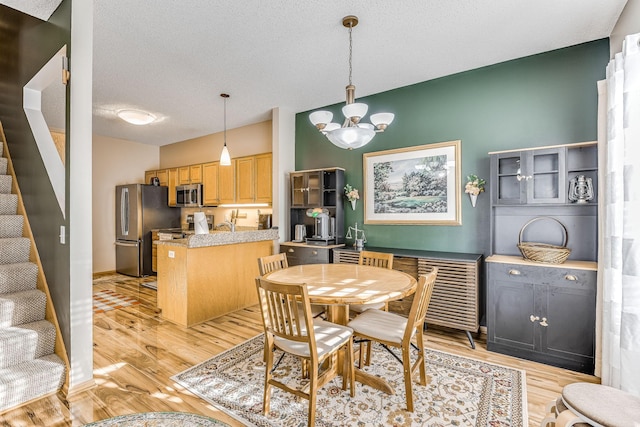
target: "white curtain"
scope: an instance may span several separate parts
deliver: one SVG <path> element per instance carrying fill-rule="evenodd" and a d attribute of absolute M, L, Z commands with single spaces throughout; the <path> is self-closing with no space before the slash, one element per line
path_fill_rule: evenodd
<path fill-rule="evenodd" d="M 599 214 L 600 220 L 598 321 L 600 338 L 598 352 L 601 357 L 597 362 L 603 384 L 640 395 L 640 33 L 625 37 L 622 52 L 617 54 L 607 67 L 606 81 L 598 84 L 601 107 L 599 117 L 599 155 L 600 159 L 599 188 Z"/>

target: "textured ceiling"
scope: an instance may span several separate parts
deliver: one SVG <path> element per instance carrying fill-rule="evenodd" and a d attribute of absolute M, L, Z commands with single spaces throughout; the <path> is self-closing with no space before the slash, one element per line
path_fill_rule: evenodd
<path fill-rule="evenodd" d="M 63 0 L 2 0 L 0 3 L 14 9 L 18 10 L 35 17 L 47 21 Z"/>
<path fill-rule="evenodd" d="M 362 0 L 356 1 L 334 0 L 312 1 L 284 0 L 261 1 L 257 0 L 155 0 L 151 2 L 124 0 L 94 0 L 94 133 L 151 144 L 161 145 L 221 131 L 223 127 L 223 102 L 218 94 L 225 92 L 231 95 L 227 105 L 227 127 L 232 128 L 270 119 L 272 108 L 279 107 L 295 113 L 345 101 L 344 87 L 348 82 L 348 32 L 341 24 L 343 16 L 356 14 L 361 22 L 353 31 L 353 80 L 357 98 L 463 71 L 602 38 L 609 36 L 627 0 L 549 0 L 527 1 L 499 0 Z M 115 111 L 124 108 L 140 108 L 159 116 L 159 121 L 144 127 L 127 124 L 116 118 Z"/>

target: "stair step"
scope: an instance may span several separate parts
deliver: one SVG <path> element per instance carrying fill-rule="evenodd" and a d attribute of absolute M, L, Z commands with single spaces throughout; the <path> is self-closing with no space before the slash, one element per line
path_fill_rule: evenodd
<path fill-rule="evenodd" d="M 46 307 L 46 295 L 41 291 L 36 289 L 0 295 L 0 328 L 15 326 L 34 322 L 44 320 Z"/>
<path fill-rule="evenodd" d="M 1 157 L 0 158 L 0 175 L 5 175 L 7 174 L 8 160 L 7 158 Z"/>
<path fill-rule="evenodd" d="M 0 194 L 0 215 L 12 215 L 16 214 L 17 210 L 17 206 L 18 196 L 15 194 Z"/>
<path fill-rule="evenodd" d="M 23 363 L 27 361 L 39 358 L 54 352 L 56 332 L 55 327 L 49 322 L 44 320 L 13 327 L 9 327 L 0 329 L 0 368 L 5 368 Z"/>
<path fill-rule="evenodd" d="M 38 268 L 36 264 L 29 262 L 24 263 L 20 263 L 0 265 L 0 294 L 11 293 L 28 290 L 36 289 L 37 283 Z"/>
<path fill-rule="evenodd" d="M 56 354 L 51 354 L 41 358 L 29 361 L 10 368 L 0 369 L 0 410 L 1 412 L 27 402 L 55 392 L 60 389 L 65 378 L 65 366 L 62 360 Z"/>
<path fill-rule="evenodd" d="M 24 218 L 22 215 L 0 215 L 0 238 L 13 237 L 21 237 L 23 232 Z"/>
<path fill-rule="evenodd" d="M 0 175 L 0 193 L 5 194 L 11 194 L 11 189 L 12 181 L 13 179 L 11 175 Z"/>
<path fill-rule="evenodd" d="M 13 238 L 0 238 L 0 264 L 8 264 L 28 262 L 29 261 L 30 241 L 28 238 L 20 237 L 15 237 Z"/>

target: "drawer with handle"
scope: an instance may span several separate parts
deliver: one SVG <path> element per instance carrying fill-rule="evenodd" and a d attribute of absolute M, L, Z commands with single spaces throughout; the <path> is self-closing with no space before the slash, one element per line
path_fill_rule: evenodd
<path fill-rule="evenodd" d="M 319 247 L 309 247 L 298 245 L 292 245 L 280 244 L 280 253 L 287 253 L 287 259 L 290 266 L 303 264 L 307 264 L 330 263 L 330 255 L 331 249 Z"/>
<path fill-rule="evenodd" d="M 548 284 L 558 286 L 579 287 L 595 285 L 596 275 L 596 271 L 567 268 L 560 266 L 550 268 L 546 265 L 537 266 L 516 264 L 488 263 L 490 271 L 491 279 L 505 280 L 522 283 L 531 283 Z"/>

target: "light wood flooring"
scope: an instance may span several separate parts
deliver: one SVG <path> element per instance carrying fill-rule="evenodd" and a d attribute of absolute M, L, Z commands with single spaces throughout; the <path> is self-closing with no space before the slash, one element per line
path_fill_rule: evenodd
<path fill-rule="evenodd" d="M 93 324 L 94 342 L 94 375 L 96 387 L 78 394 L 70 401 L 61 402 L 55 395 L 38 400 L 0 416 L 0 426 L 76 426 L 122 414 L 155 411 L 179 411 L 199 413 L 222 420 L 233 426 L 241 425 L 211 405 L 186 391 L 169 379 L 173 375 L 203 361 L 260 333 L 262 328 L 258 306 L 250 307 L 189 328 L 184 328 L 160 319 L 156 306 L 156 291 L 140 285 L 152 281 L 154 277 L 138 279 L 112 274 L 96 278 L 94 282 L 94 292 L 105 289 L 110 289 L 141 300 L 140 305 L 110 311 L 95 315 Z M 546 404 L 557 397 L 564 385 L 577 381 L 600 382 L 595 377 L 486 351 L 484 336 L 477 337 L 475 350 L 471 349 L 464 332 L 431 328 L 427 333 L 427 347 L 516 368 L 526 370 L 529 426 L 540 426 Z"/>

